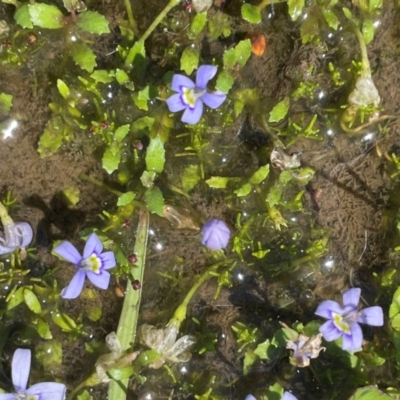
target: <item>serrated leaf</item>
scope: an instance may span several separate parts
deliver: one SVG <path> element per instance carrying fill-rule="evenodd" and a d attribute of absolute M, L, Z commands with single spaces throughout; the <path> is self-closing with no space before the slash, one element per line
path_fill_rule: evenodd
<path fill-rule="evenodd" d="M 165 160 L 165 154 L 164 143 L 158 135 L 154 138 L 151 138 L 150 143 L 147 149 L 146 156 L 145 161 L 146 159 L 146 166 L 148 171 L 152 171 L 158 173 L 158 174 L 162 172 L 164 168 Z"/>
<path fill-rule="evenodd" d="M 150 172 L 145 170 L 140 178 L 141 181 L 144 187 L 149 189 L 153 187 L 154 185 L 154 180 L 156 176 L 156 174 L 154 171 L 150 171 Z"/>
<path fill-rule="evenodd" d="M 42 158 L 50 156 L 56 152 L 62 144 L 63 138 L 63 122 L 59 119 L 52 119 L 47 123 L 44 131 L 39 140 L 38 147 L 38 151 L 41 157 Z"/>
<path fill-rule="evenodd" d="M 398 287 L 393 296 L 392 302 L 389 309 L 389 318 L 393 318 L 396 315 L 400 313 L 400 287 Z"/>
<path fill-rule="evenodd" d="M 117 204 L 117 206 L 123 206 L 127 205 L 132 202 L 132 201 L 136 196 L 136 195 L 133 191 L 129 191 L 119 196 Z"/>
<path fill-rule="evenodd" d="M 90 33 L 94 34 L 98 34 L 100 35 L 104 33 L 109 33 L 110 31 L 108 24 L 109 24 L 106 18 L 102 15 L 97 12 L 93 11 L 87 11 L 78 15 L 76 25 L 83 30 Z"/>
<path fill-rule="evenodd" d="M 96 60 L 96 56 L 92 50 L 87 46 L 83 43 L 74 43 L 71 47 L 71 55 L 75 63 L 83 69 L 91 73 L 96 66 L 97 65 Z"/>
<path fill-rule="evenodd" d="M 16 307 L 21 304 L 24 300 L 24 296 L 23 291 L 24 293 L 24 288 L 22 287 L 20 287 L 13 293 L 11 297 L 7 303 L 7 310 L 10 310 Z"/>
<path fill-rule="evenodd" d="M 130 125 L 128 124 L 118 127 L 114 133 L 114 139 L 118 142 L 120 143 L 126 136 L 129 132 L 130 128 Z"/>
<path fill-rule="evenodd" d="M 105 151 L 103 155 L 102 161 L 102 165 L 105 170 L 110 174 L 117 169 L 120 161 L 120 150 L 117 143 L 113 142 Z"/>
<path fill-rule="evenodd" d="M 25 288 L 23 294 L 25 303 L 30 310 L 36 314 L 40 314 L 42 311 L 41 305 L 36 295 L 29 289 Z"/>
<path fill-rule="evenodd" d="M 155 119 L 151 117 L 146 116 L 144 117 L 139 118 L 132 123 L 132 132 L 135 134 L 143 130 L 148 130 L 149 132 L 152 128 L 155 121 Z"/>
<path fill-rule="evenodd" d="M 305 5 L 305 0 L 288 0 L 288 11 L 292 21 L 296 21 L 297 19 L 301 14 Z"/>
<path fill-rule="evenodd" d="M 147 206 L 147 209 L 152 213 L 154 213 L 162 217 L 163 217 L 164 198 L 163 197 L 161 190 L 157 187 L 152 187 L 154 188 L 148 189 L 145 193 L 145 202 Z"/>
<path fill-rule="evenodd" d="M 13 96 L 9 94 L 4 93 L 0 93 L 0 111 L 7 113 L 9 112 L 12 106 L 12 102 Z"/>
<path fill-rule="evenodd" d="M 97 82 L 104 83 L 109 83 L 113 81 L 114 79 L 114 77 L 112 73 L 113 71 L 110 72 L 106 70 L 96 70 L 90 75 L 92 79 L 93 79 Z"/>
<path fill-rule="evenodd" d="M 232 87 L 234 83 L 234 79 L 232 75 L 229 71 L 228 71 L 223 70 L 218 76 L 216 83 L 216 89 L 221 91 L 225 93 L 228 93 Z"/>
<path fill-rule="evenodd" d="M 338 26 L 339 26 L 340 22 L 338 18 L 334 12 L 330 9 L 324 9 L 322 10 L 324 18 L 330 28 L 337 30 Z"/>
<path fill-rule="evenodd" d="M 261 14 L 260 9 L 256 6 L 246 3 L 247 4 L 243 4 L 241 8 L 241 12 L 242 18 L 248 22 L 252 23 L 257 24 L 261 22 Z"/>
<path fill-rule="evenodd" d="M 193 35 L 195 37 L 199 35 L 203 29 L 206 23 L 207 19 L 207 12 L 202 12 L 196 14 L 192 22 L 190 27 L 190 31 Z"/>
<path fill-rule="evenodd" d="M 347 400 L 394 400 L 394 398 L 389 395 L 386 394 L 378 389 L 377 387 L 373 386 L 368 386 L 366 387 L 357 389 L 356 392 Z"/>
<path fill-rule="evenodd" d="M 48 29 L 58 29 L 64 27 L 63 20 L 64 16 L 62 12 L 55 6 L 42 3 L 37 3 L 28 5 L 31 22 L 35 25 Z"/>
<path fill-rule="evenodd" d="M 264 165 L 266 166 L 262 166 L 250 177 L 249 182 L 250 184 L 255 185 L 259 184 L 264 180 L 266 179 L 269 173 L 269 164 Z"/>
<path fill-rule="evenodd" d="M 243 197 L 246 196 L 251 192 L 252 188 L 252 186 L 248 183 L 247 183 L 243 185 L 243 186 L 233 192 L 239 197 Z"/>
<path fill-rule="evenodd" d="M 30 29 L 34 28 L 32 23 L 31 18 L 29 11 L 28 3 L 24 3 L 19 7 L 17 8 L 15 13 L 14 16 L 15 21 L 22 27 L 25 28 Z"/>
<path fill-rule="evenodd" d="M 268 122 L 278 122 L 284 119 L 289 111 L 290 101 L 289 97 L 285 97 L 285 98 L 274 106 L 270 113 L 269 117 Z"/>
<path fill-rule="evenodd" d="M 181 176 L 182 187 L 185 192 L 189 192 L 198 182 L 200 179 L 199 171 L 199 167 L 196 163 L 196 165 L 190 165 L 185 168 L 182 173 Z"/>
<path fill-rule="evenodd" d="M 224 177 L 214 176 L 216 177 L 211 177 L 210 179 L 206 180 L 207 185 L 212 188 L 226 188 L 228 181 L 229 183 L 230 178 Z"/>
<path fill-rule="evenodd" d="M 223 55 L 223 59 L 224 67 L 228 69 L 232 69 L 238 64 L 243 68 L 252 52 L 251 47 L 251 43 L 250 39 L 246 39 L 239 42 L 235 47 L 225 51 Z"/>
<path fill-rule="evenodd" d="M 191 46 L 189 46 L 184 49 L 180 61 L 180 69 L 184 71 L 187 75 L 189 75 L 196 69 L 197 69 L 199 61 L 199 53 L 198 48 L 195 48 Z"/>
<path fill-rule="evenodd" d="M 72 207 L 76 205 L 79 201 L 80 190 L 76 187 L 72 186 L 62 190 L 61 192 L 63 196 L 63 200 L 64 200 L 68 207 Z"/>

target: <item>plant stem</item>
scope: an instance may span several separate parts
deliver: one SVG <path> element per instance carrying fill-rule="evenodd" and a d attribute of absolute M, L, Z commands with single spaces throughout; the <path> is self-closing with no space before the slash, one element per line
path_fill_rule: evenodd
<path fill-rule="evenodd" d="M 360 30 L 356 27 L 354 23 L 353 24 L 353 30 L 358 40 L 360 46 L 362 58 L 361 61 L 361 76 L 365 78 L 371 77 L 371 72 L 370 65 L 367 52 L 367 48 L 364 39 Z"/>
<path fill-rule="evenodd" d="M 117 331 L 118 340 L 120 340 L 122 353 L 133 347 L 135 339 L 141 296 L 141 290 L 134 290 L 130 281 L 128 281 L 122 310 Z M 148 236 L 149 216 L 147 210 L 141 209 L 139 213 L 139 220 L 136 235 L 136 240 L 133 252 L 137 255 L 137 263 L 131 269 L 131 276 L 135 279 L 142 283 L 144 271 Z M 128 377 L 119 381 L 111 381 L 108 394 L 108 400 L 126 400 L 126 388 L 128 384 Z"/>
<path fill-rule="evenodd" d="M 126 9 L 129 23 L 132 28 L 135 35 L 135 36 L 138 34 L 137 25 L 133 15 L 132 9 L 131 5 L 130 0 L 124 0 L 124 4 Z"/>
<path fill-rule="evenodd" d="M 100 181 L 95 178 L 89 176 L 83 173 L 79 175 L 80 180 L 81 179 L 87 181 L 97 186 L 114 194 L 119 197 L 120 196 L 124 193 L 117 190 L 112 188 L 108 185 Z"/>

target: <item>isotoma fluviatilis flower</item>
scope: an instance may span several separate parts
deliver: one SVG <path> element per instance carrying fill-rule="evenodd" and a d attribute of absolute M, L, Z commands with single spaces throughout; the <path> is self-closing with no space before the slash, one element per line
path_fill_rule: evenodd
<path fill-rule="evenodd" d="M 226 247 L 229 241 L 230 237 L 230 231 L 228 227 L 223 220 L 216 219 L 212 219 L 205 223 L 202 229 L 202 244 L 213 250 L 218 250 L 222 249 Z"/>
<path fill-rule="evenodd" d="M 284 392 L 283 396 L 282 396 L 281 400 L 296 400 L 298 399 L 289 392 Z M 245 400 L 256 400 L 256 398 L 252 395 L 250 394 L 246 396 Z"/>
<path fill-rule="evenodd" d="M 369 307 L 359 311 L 358 307 L 361 291 L 358 287 L 346 290 L 342 293 L 343 299 L 343 307 L 334 301 L 328 300 L 321 303 L 317 308 L 315 314 L 320 316 L 329 320 L 322 325 L 319 330 L 326 341 L 333 341 L 342 336 L 342 349 L 349 351 L 359 350 L 362 345 L 363 335 L 359 323 L 367 324 L 373 326 L 383 326 L 383 313 L 381 307 L 377 306 Z"/>
<path fill-rule="evenodd" d="M 168 107 L 171 112 L 177 112 L 185 110 L 180 121 L 190 124 L 196 124 L 201 118 L 203 111 L 203 103 L 213 109 L 218 108 L 226 99 L 226 94 L 220 91 L 212 93 L 207 92 L 207 84 L 215 75 L 217 71 L 217 67 L 210 65 L 201 65 L 198 69 L 196 76 L 196 83 L 184 75 L 176 74 L 173 77 L 171 87 L 173 91 L 177 92 L 166 100 Z"/>
<path fill-rule="evenodd" d="M 96 286 L 102 289 L 108 289 L 110 278 L 110 274 L 107 270 L 115 267 L 116 263 L 114 253 L 110 251 L 102 253 L 103 249 L 103 245 L 97 235 L 94 233 L 89 236 L 83 252 L 83 256 L 81 256 L 77 249 L 68 241 L 64 241 L 53 250 L 53 251 L 76 266 L 78 270 L 67 287 L 62 290 L 61 297 L 71 299 L 78 297 L 83 288 L 86 277 Z"/>
<path fill-rule="evenodd" d="M 17 349 L 14 353 L 12 361 L 12 382 L 16 393 L 4 393 L 0 394 L 0 400 L 19 400 L 23 399 L 42 400 L 65 400 L 66 388 L 64 384 L 53 382 L 46 382 L 35 384 L 27 389 L 27 385 L 30 371 L 31 359 L 31 351 L 27 349 Z"/>

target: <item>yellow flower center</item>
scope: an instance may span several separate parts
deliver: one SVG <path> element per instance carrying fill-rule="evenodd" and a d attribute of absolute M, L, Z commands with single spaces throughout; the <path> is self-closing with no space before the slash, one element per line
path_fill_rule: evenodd
<path fill-rule="evenodd" d="M 335 313 L 331 313 L 333 314 L 333 321 L 336 327 L 341 331 L 347 334 L 349 334 L 352 332 L 348 323 L 341 315 Z"/>
<path fill-rule="evenodd" d="M 81 264 L 81 269 L 87 271 L 91 271 L 97 274 L 100 274 L 101 266 L 102 264 L 100 259 L 94 252 L 91 256 L 83 260 Z"/>
<path fill-rule="evenodd" d="M 197 100 L 207 91 L 205 90 L 191 89 L 183 87 L 182 90 L 183 95 L 182 93 L 183 102 L 189 106 L 190 108 L 194 108 L 195 105 Z"/>

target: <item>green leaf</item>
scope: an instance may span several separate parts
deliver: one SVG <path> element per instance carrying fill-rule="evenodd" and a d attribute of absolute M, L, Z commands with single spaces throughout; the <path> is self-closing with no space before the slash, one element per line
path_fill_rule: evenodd
<path fill-rule="evenodd" d="M 47 341 L 40 341 L 35 347 L 35 355 L 39 362 L 43 365 L 44 369 L 49 371 L 54 370 L 58 368 L 62 365 L 62 346 L 59 340 L 49 340 Z"/>
<path fill-rule="evenodd" d="M 25 288 L 23 293 L 24 297 L 24 301 L 27 306 L 30 310 L 36 314 L 41 314 L 42 310 L 40 303 L 36 295 L 29 289 Z"/>
<path fill-rule="evenodd" d="M 123 206 L 127 205 L 132 202 L 132 201 L 136 196 L 136 195 L 133 191 L 129 191 L 119 196 L 117 204 L 117 206 Z"/>
<path fill-rule="evenodd" d="M 148 189 L 145 193 L 145 202 L 149 211 L 152 213 L 158 214 L 159 216 L 163 217 L 164 198 L 163 197 L 161 190 L 157 187 L 152 187 L 154 188 Z"/>
<path fill-rule="evenodd" d="M 77 326 L 74 320 L 66 314 L 58 312 L 54 312 L 51 314 L 53 322 L 58 326 L 65 332 L 69 332 L 75 329 Z"/>
<path fill-rule="evenodd" d="M 252 188 L 252 186 L 248 183 L 246 183 L 238 189 L 233 192 L 239 197 L 243 197 L 246 196 L 251 192 Z"/>
<path fill-rule="evenodd" d="M 392 302 L 389 309 L 389 318 L 393 318 L 396 315 L 400 313 L 400 287 L 398 287 L 393 296 Z"/>
<path fill-rule="evenodd" d="M 133 100 L 135 104 L 139 109 L 147 111 L 148 109 L 148 105 L 147 103 L 149 99 L 150 101 L 150 88 L 151 87 L 147 86 L 145 88 L 138 92 L 133 95 Z"/>
<path fill-rule="evenodd" d="M 374 21 L 373 21 L 370 19 L 365 19 L 363 22 L 362 28 L 362 32 L 364 40 L 366 45 L 370 43 L 373 40 L 376 28 L 375 29 Z"/>
<path fill-rule="evenodd" d="M 276 104 L 271 111 L 270 114 L 268 121 L 271 122 L 278 122 L 284 119 L 288 112 L 289 111 L 290 101 L 289 97 L 285 97 L 284 99 Z"/>
<path fill-rule="evenodd" d="M 39 318 L 36 324 L 36 328 L 38 333 L 42 338 L 47 340 L 52 339 L 52 336 L 48 323 L 43 320 Z"/>
<path fill-rule="evenodd" d="M 113 81 L 114 79 L 114 77 L 109 71 L 105 70 L 96 70 L 90 75 L 92 79 L 93 79 L 97 82 L 104 83 L 109 83 Z"/>
<path fill-rule="evenodd" d="M 128 81 L 130 81 L 130 79 L 128 75 L 125 71 L 120 69 L 116 69 L 116 74 L 115 74 L 117 82 L 121 85 L 125 84 Z"/>
<path fill-rule="evenodd" d="M 107 369 L 107 374 L 113 379 L 117 381 L 119 381 L 122 379 L 126 379 L 131 377 L 136 371 L 134 370 L 133 366 L 125 366 L 127 367 L 117 368 L 112 368 L 108 370 Z"/>
<path fill-rule="evenodd" d="M 190 46 L 186 47 L 183 52 L 180 61 L 180 69 L 184 71 L 187 75 L 189 75 L 198 67 L 199 59 L 199 51 L 197 47 L 195 48 L 190 45 Z"/>
<path fill-rule="evenodd" d="M 214 14 L 208 15 L 208 27 L 210 34 L 211 39 L 215 40 L 221 36 L 226 37 L 230 36 L 231 32 L 230 24 L 230 20 L 228 16 L 219 11 Z"/>
<path fill-rule="evenodd" d="M 10 310 L 16 307 L 21 304 L 24 300 L 24 289 L 25 288 L 21 287 L 16 290 L 8 301 L 7 304 L 7 310 Z"/>
<path fill-rule="evenodd" d="M 379 390 L 377 387 L 373 386 L 366 386 L 368 387 L 361 388 L 356 390 L 356 392 L 347 400 L 393 400 L 396 399 L 392 397 Z"/>
<path fill-rule="evenodd" d="M 75 63 L 83 69 L 91 73 L 97 64 L 96 61 L 96 56 L 92 50 L 87 46 L 83 43 L 74 43 L 71 47 L 71 55 Z"/>
<path fill-rule="evenodd" d="M 57 118 L 51 120 L 47 123 L 44 131 L 40 138 L 38 145 L 38 151 L 41 157 L 42 158 L 50 156 L 56 152 L 62 144 L 63 138 L 63 123 Z"/>
<path fill-rule="evenodd" d="M 29 10 L 28 3 L 24 3 L 19 7 L 17 8 L 15 13 L 14 16 L 15 21 L 23 28 L 32 29 L 33 27 Z"/>
<path fill-rule="evenodd" d="M 310 42 L 315 38 L 320 38 L 320 32 L 319 27 L 318 18 L 315 14 L 310 14 L 305 21 L 301 24 L 300 28 L 300 32 L 302 40 L 302 43 L 305 44 Z"/>
<path fill-rule="evenodd" d="M 383 2 L 382 0 L 369 0 L 368 9 L 370 13 L 372 13 L 376 10 L 378 10 L 382 8 Z"/>
<path fill-rule="evenodd" d="M 88 391 L 86 390 L 84 390 L 81 394 L 77 396 L 77 400 L 91 400 L 92 398 L 92 397 Z"/>
<path fill-rule="evenodd" d="M 353 16 L 351 11 L 346 7 L 343 7 L 342 10 L 345 15 L 347 18 L 348 19 L 352 21 L 353 20 Z"/>
<path fill-rule="evenodd" d="M 202 12 L 196 14 L 192 22 L 190 27 L 190 31 L 193 35 L 195 37 L 199 35 L 203 29 L 206 23 L 207 19 L 207 12 Z"/>
<path fill-rule="evenodd" d="M 252 23 L 257 24 L 261 22 L 261 13 L 259 8 L 255 6 L 248 3 L 242 5 L 241 10 L 242 18 L 248 22 Z"/>
<path fill-rule="evenodd" d="M 279 204 L 282 194 L 282 189 L 279 187 L 274 186 L 272 187 L 271 187 L 268 193 L 266 200 L 267 203 L 268 201 L 269 206 L 272 207 L 277 204 Z"/>
<path fill-rule="evenodd" d="M 232 69 L 238 64 L 243 68 L 252 52 L 251 47 L 251 43 L 250 39 L 246 39 L 239 42 L 235 47 L 225 51 L 223 55 L 223 59 L 224 67 L 228 69 Z"/>
<path fill-rule="evenodd" d="M 157 173 L 161 173 L 163 171 L 165 162 L 165 154 L 164 143 L 158 135 L 154 138 L 151 138 L 150 143 L 147 149 L 146 156 L 146 166 L 148 171 L 153 171 Z"/>
<path fill-rule="evenodd" d="M 77 18 L 76 25 L 83 30 L 90 33 L 95 34 L 101 35 L 101 34 L 110 32 L 107 19 L 102 15 L 94 11 L 85 11 L 87 12 L 80 13 Z"/>
<path fill-rule="evenodd" d="M 218 76 L 216 84 L 216 89 L 221 91 L 225 93 L 228 93 L 232 87 L 234 83 L 234 79 L 231 73 L 227 71 L 223 70 Z"/>
<path fill-rule="evenodd" d="M 337 30 L 338 26 L 339 26 L 340 22 L 338 18 L 334 12 L 330 9 L 324 9 L 322 10 L 325 20 L 330 28 Z"/>
<path fill-rule="evenodd" d="M 244 375 L 246 375 L 250 372 L 251 368 L 251 367 L 258 359 L 258 358 L 251 349 L 247 349 L 245 355 L 243 362 L 243 371 Z"/>
<path fill-rule="evenodd" d="M 70 95 L 70 91 L 67 85 L 61 79 L 57 79 L 57 87 L 60 94 L 65 100 L 69 100 L 68 99 Z"/>
<path fill-rule="evenodd" d="M 156 176 L 156 174 L 154 171 L 150 171 L 150 172 L 145 170 L 140 178 L 141 181 L 144 187 L 149 189 L 153 187 L 154 185 L 154 180 Z"/>
<path fill-rule="evenodd" d="M 139 132 L 144 130 L 149 131 L 151 130 L 155 121 L 155 119 L 151 117 L 146 116 L 144 117 L 139 118 L 132 123 L 132 131 L 135 135 Z"/>
<path fill-rule="evenodd" d="M 1 93 L 0 94 L 0 111 L 7 113 L 9 112 L 12 106 L 12 102 L 13 96 L 9 94 Z"/>
<path fill-rule="evenodd" d="M 118 146 L 117 142 L 113 142 L 105 151 L 103 155 L 102 161 L 102 165 L 105 170 L 110 174 L 117 169 L 120 162 L 120 150 Z"/>
<path fill-rule="evenodd" d="M 301 14 L 305 5 L 305 0 L 288 0 L 288 11 L 292 21 L 296 21 L 297 19 Z"/>
<path fill-rule="evenodd" d="M 37 3 L 33 4 L 28 4 L 30 17 L 32 23 L 43 28 L 52 29 L 58 29 L 64 27 L 63 20 L 64 16 L 62 12 L 55 6 L 42 3 Z"/>
<path fill-rule="evenodd" d="M 224 177 L 214 176 L 216 177 L 211 177 L 210 179 L 206 180 L 207 185 L 212 188 L 226 188 L 228 181 L 229 183 L 230 178 Z"/>
<path fill-rule="evenodd" d="M 78 187 L 71 186 L 62 190 L 61 193 L 64 201 L 68 207 L 72 207 L 76 205 L 79 201 L 79 199 L 80 191 Z"/>
<path fill-rule="evenodd" d="M 185 192 L 189 192 L 198 182 L 201 179 L 199 173 L 199 167 L 196 163 L 196 165 L 190 165 L 185 168 L 182 173 L 181 176 L 182 187 Z"/>
<path fill-rule="evenodd" d="M 262 166 L 250 177 L 249 182 L 250 184 L 255 185 L 259 184 L 264 180 L 266 179 L 269 173 L 269 164 L 264 165 L 266 166 Z"/>
<path fill-rule="evenodd" d="M 130 125 L 128 124 L 118 127 L 114 133 L 114 138 L 117 142 L 121 143 L 129 132 L 130 128 Z"/>

